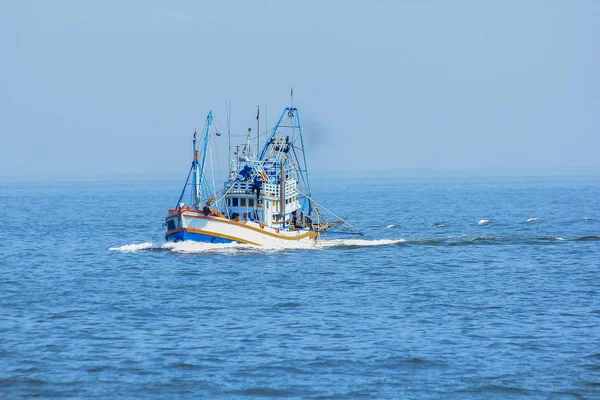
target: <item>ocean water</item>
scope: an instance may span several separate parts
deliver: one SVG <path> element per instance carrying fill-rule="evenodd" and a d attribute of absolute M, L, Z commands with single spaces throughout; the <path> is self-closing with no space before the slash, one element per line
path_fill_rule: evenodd
<path fill-rule="evenodd" d="M 364 231 L 365 237 L 326 238 L 314 249 L 257 249 L 243 245 L 164 244 L 162 223 L 168 209 L 176 204 L 181 182 L 138 182 L 0 183 L 0 397 L 5 398 L 274 398 L 555 399 L 600 399 L 600 179 L 592 177 L 549 178 L 314 180 L 315 198 Z"/>

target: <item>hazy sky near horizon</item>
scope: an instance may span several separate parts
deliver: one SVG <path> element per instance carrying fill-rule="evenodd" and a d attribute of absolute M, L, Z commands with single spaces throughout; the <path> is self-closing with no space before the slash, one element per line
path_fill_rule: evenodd
<path fill-rule="evenodd" d="M 268 104 L 269 125 L 273 125 L 282 108 L 289 104 L 289 88 L 294 86 L 294 103 L 300 110 L 307 143 L 309 169 L 369 170 L 415 168 L 439 169 L 596 167 L 600 165 L 600 1 L 592 1 L 259 1 L 82 1 L 0 1 L 0 176 L 186 173 L 190 162 L 189 141 L 194 128 L 201 130 L 208 110 L 213 109 L 218 125 L 225 127 L 225 102 L 232 101 L 232 130 L 238 135 L 255 126 L 256 106 Z"/>

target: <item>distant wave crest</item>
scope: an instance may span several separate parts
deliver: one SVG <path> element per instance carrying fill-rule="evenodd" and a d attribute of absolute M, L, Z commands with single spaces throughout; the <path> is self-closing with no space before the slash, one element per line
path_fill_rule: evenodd
<path fill-rule="evenodd" d="M 600 241 L 600 236 L 591 235 L 589 236 L 584 236 L 577 239 L 574 240 L 576 241 Z"/>
<path fill-rule="evenodd" d="M 489 219 L 480 219 L 477 224 L 480 225 L 480 226 L 489 224 L 493 222 L 493 220 Z"/>

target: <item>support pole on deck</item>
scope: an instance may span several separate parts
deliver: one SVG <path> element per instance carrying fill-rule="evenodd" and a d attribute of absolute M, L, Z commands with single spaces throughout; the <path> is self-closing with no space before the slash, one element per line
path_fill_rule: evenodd
<path fill-rule="evenodd" d="M 280 212 L 282 220 L 282 228 L 285 228 L 285 184 L 286 180 L 284 166 L 285 161 L 285 157 L 282 157 L 280 165 Z"/>

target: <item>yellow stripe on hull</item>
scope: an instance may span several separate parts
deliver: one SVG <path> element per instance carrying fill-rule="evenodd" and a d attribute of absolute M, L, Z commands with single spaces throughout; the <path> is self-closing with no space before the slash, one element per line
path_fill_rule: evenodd
<path fill-rule="evenodd" d="M 244 244 L 249 244 L 258 246 L 262 246 L 261 244 L 253 242 L 237 237 L 224 234 L 217 233 L 200 229 L 188 228 L 183 228 L 183 232 L 188 232 L 202 234 L 206 235 L 230 240 Z"/>

